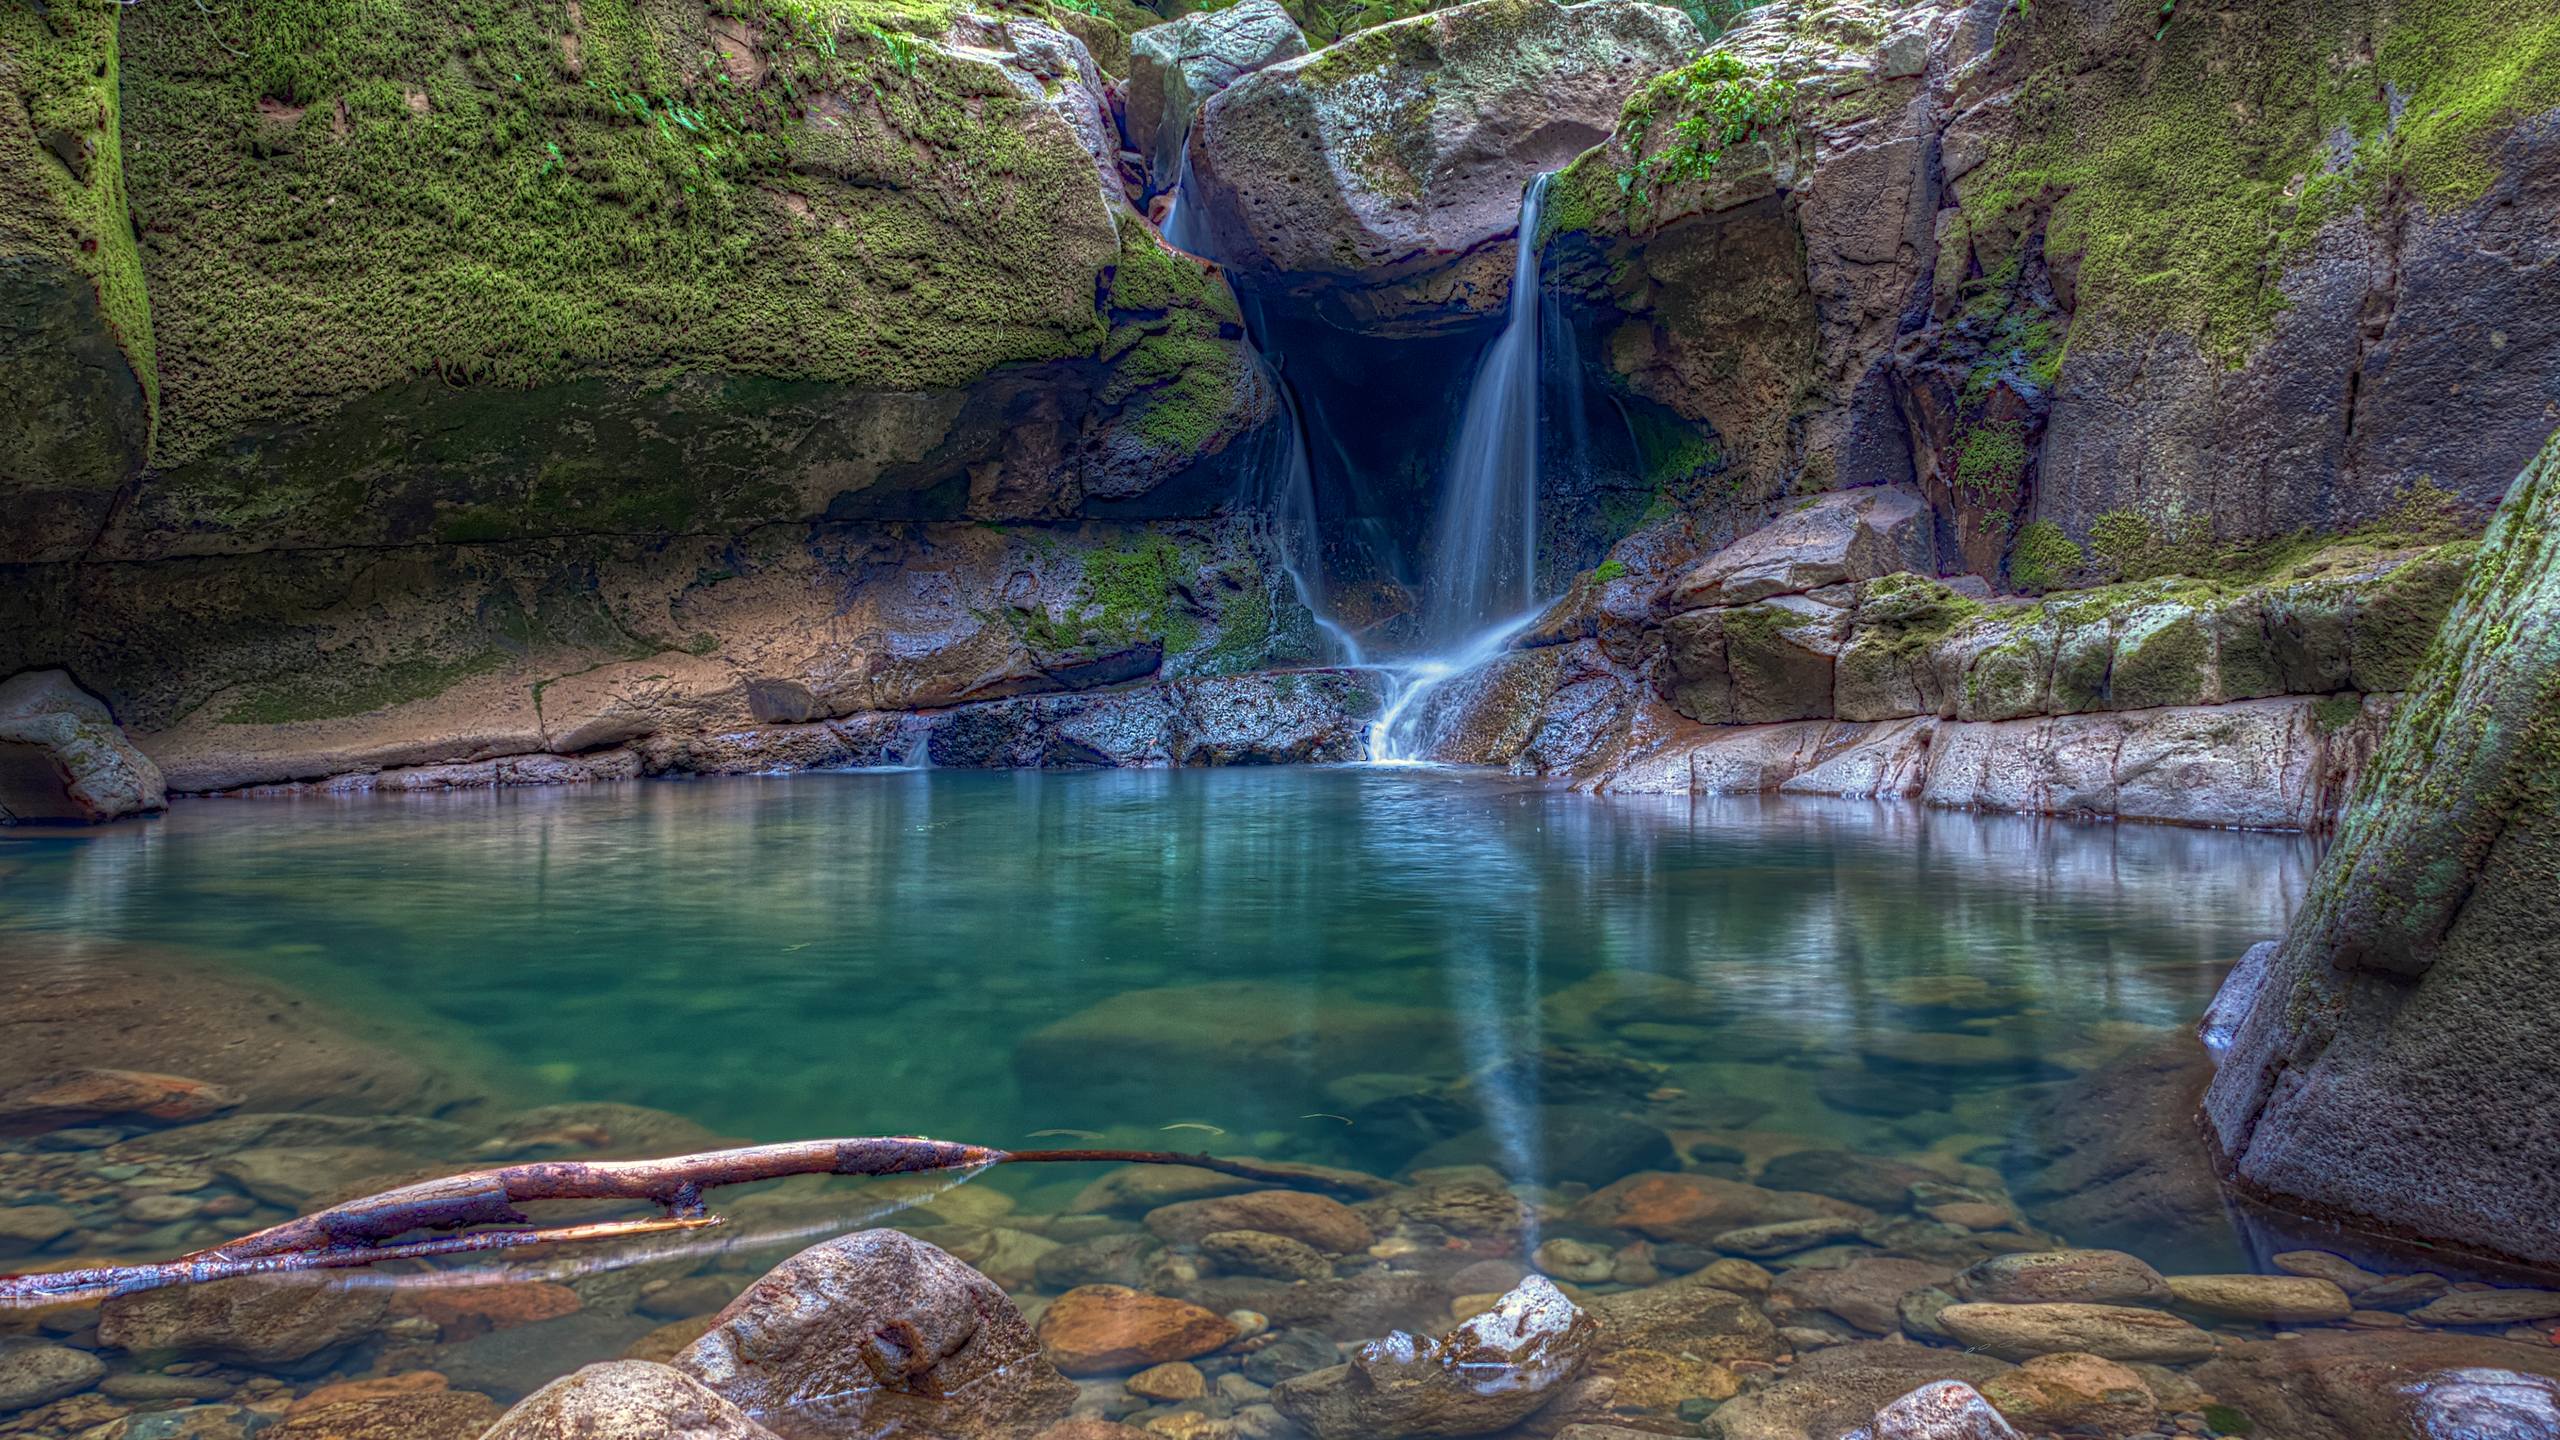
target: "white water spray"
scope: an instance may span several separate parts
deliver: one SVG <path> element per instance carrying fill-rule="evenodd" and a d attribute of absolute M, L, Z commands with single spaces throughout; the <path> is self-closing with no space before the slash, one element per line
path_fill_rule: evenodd
<path fill-rule="evenodd" d="M 1523 196 L 1518 228 L 1518 251 L 1503 331 L 1486 354 L 1473 383 L 1443 485 L 1423 592 L 1422 630 L 1429 652 L 1409 662 L 1386 667 L 1389 687 L 1381 717 L 1370 727 L 1369 758 L 1378 763 L 1424 763 L 1433 749 L 1426 699 L 1443 684 L 1497 657 L 1541 612 L 1535 596 L 1539 474 L 1541 283 L 1537 232 L 1550 174 L 1532 179 Z"/>

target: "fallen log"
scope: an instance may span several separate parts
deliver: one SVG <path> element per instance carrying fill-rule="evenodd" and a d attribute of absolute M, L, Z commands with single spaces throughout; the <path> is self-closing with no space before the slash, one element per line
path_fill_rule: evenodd
<path fill-rule="evenodd" d="M 50 1305 L 257 1274 L 351 1268 L 387 1262 L 616 1239 L 718 1226 L 703 1197 L 715 1188 L 804 1175 L 885 1176 L 978 1171 L 1002 1163 L 1109 1163 L 1189 1166 L 1283 1187 L 1332 1190 L 1359 1196 L 1377 1193 L 1385 1184 L 1343 1172 L 1177 1152 L 1105 1149 L 1011 1151 L 915 1137 L 875 1137 L 789 1142 L 646 1160 L 529 1162 L 418 1182 L 336 1205 L 170 1261 L 0 1276 L 0 1309 Z M 536 1201 L 630 1200 L 660 1206 L 658 1217 L 539 1227 L 519 1206 Z"/>

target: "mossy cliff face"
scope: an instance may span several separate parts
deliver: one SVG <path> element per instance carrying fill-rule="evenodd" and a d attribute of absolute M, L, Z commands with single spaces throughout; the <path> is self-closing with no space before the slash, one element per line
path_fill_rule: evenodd
<path fill-rule="evenodd" d="M 1303 656 L 1308 626 L 1240 501 L 1285 452 L 1275 391 L 1244 345 L 1236 301 L 1215 269 L 1166 249 L 1128 204 L 1103 76 L 1084 44 L 1038 15 L 915 0 L 533 0 L 128 7 L 82 1 L 0 13 L 0 112 L 2 368 L 34 402 L 8 406 L 0 669 L 70 667 L 188 790 L 656 743 L 679 756 L 717 736 L 1043 692 L 1228 674 Z M 1155 17 L 1126 7 L 1076 23 L 1118 31 Z"/>
<path fill-rule="evenodd" d="M 133 228 L 128 221 L 118 100 L 117 6 L 10 7 L 0 13 L 0 88 L 14 99 L 0 106 L 0 391 L 11 398 L 0 410 L 0 486 L 14 530 L 32 547 L 68 551 L 86 542 L 117 488 L 143 459 L 150 437 L 153 342 Z"/>
<path fill-rule="evenodd" d="M 1587 256 L 1570 274 L 1627 316 L 1612 356 L 1632 387 L 1714 427 L 1752 494 L 1911 479 L 1945 512 L 1966 569 L 2034 589 L 2064 555 L 2126 525 L 2227 540 L 2352 529 L 2432 487 L 2483 516 L 2560 410 L 2560 22 L 2536 3 L 2279 3 L 2213 11 L 2113 3 L 1808 5 L 1779 0 L 1721 40 L 1718 54 L 1635 95 L 1609 143 L 1577 161 L 1557 183 L 1549 228 Z M 1799 349 L 1770 343 L 1784 326 L 1699 327 L 1740 295 L 1764 315 L 1798 304 L 1816 317 Z"/>
<path fill-rule="evenodd" d="M 2355 796 L 2305 909 L 2260 975 L 2240 970 L 2217 1008 L 2245 1012 L 2206 1101 L 2206 1113 L 2240 1184 L 2276 1202 L 2543 1264 L 2560 1262 L 2560 1134 L 2547 1121 L 2560 1100 L 2560 1046 L 2548 1019 L 2560 1006 L 2560 927 L 2551 877 L 2560 869 L 2560 436 L 2517 479 L 2403 709 Z"/>
<path fill-rule="evenodd" d="M 1122 200 L 1101 76 L 1081 43 L 1032 17 L 894 0 L 743 0 L 722 4 L 488 0 L 464 6 L 303 0 L 259 7 L 69 5 L 10 13 L 12 79 L 43 134 L 10 137 L 0 176 L 14 201 L 0 247 L 14 274 L 87 276 L 99 316 L 83 335 L 77 295 L 42 309 L 62 401 L 28 411 L 54 435 L 121 433 L 48 421 L 100 388 L 79 368 L 101 336 L 120 343 L 157 415 L 147 454 L 63 455 L 6 478 L 24 491 L 129 494 L 8 539 L 16 560 L 706 530 L 820 516 L 1067 515 L 1080 509 L 1084 474 L 1114 501 L 1146 493 L 1271 418 L 1271 398 L 1244 359 L 1225 287 L 1195 264 L 1173 275 Z M 1138 287 L 1114 284 L 1126 261 L 1156 270 Z"/>

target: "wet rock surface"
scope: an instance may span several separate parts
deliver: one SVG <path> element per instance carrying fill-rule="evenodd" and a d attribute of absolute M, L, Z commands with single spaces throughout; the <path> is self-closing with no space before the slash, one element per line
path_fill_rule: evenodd
<path fill-rule="evenodd" d="M 773 1433 L 691 1376 L 670 1367 L 632 1360 L 592 1365 L 548 1385 L 508 1411 L 485 1440 L 769 1440 Z"/>
<path fill-rule="evenodd" d="M 941 1250 L 893 1230 L 871 1230 L 811 1248 L 768 1273 L 724 1308 L 710 1330 L 672 1364 L 780 1435 L 810 1440 L 854 1430 L 888 1428 L 951 1436 L 1024 1434 L 1066 1413 L 1073 1389 L 1052 1367 L 1009 1297 L 987 1279 Z"/>
<path fill-rule="evenodd" d="M 1323 1440 L 1347 1440 L 1372 1435 L 1469 1436 L 1504 1430 L 1547 1402 L 1581 1368 L 1601 1327 L 1546 1280 L 1532 1276 L 1485 1311 L 1436 1339 L 1420 1339 L 1400 1332 L 1362 1347 L 1347 1365 L 1285 1380 L 1272 1393 L 1277 1408 Z"/>

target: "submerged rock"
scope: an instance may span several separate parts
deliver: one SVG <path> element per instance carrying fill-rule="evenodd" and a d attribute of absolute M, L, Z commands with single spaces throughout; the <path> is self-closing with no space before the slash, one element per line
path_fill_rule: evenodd
<path fill-rule="evenodd" d="M 498 1406 L 490 1397 L 469 1391 L 433 1391 L 353 1398 L 316 1406 L 298 1406 L 283 1422 L 259 1432 L 260 1440 L 480 1440 L 500 1417 Z"/>
<path fill-rule="evenodd" d="M 131 1352 L 176 1351 L 267 1367 L 292 1365 L 374 1334 L 388 1316 L 389 1292 L 379 1287 L 335 1285 L 324 1278 L 253 1276 L 157 1289 L 112 1298 L 103 1303 L 98 1333 L 101 1343 Z"/>
<path fill-rule="evenodd" d="M 90 1352 L 59 1345 L 0 1340 L 0 1416 L 26 1409 L 87 1389 L 105 1375 L 107 1366 Z"/>
<path fill-rule="evenodd" d="M 62 1073 L 0 1091 L 0 1134 L 31 1134 L 81 1126 L 109 1118 L 136 1123 L 179 1124 L 206 1119 L 239 1105 L 242 1097 L 222 1087 L 186 1077 L 119 1070 L 80 1069 Z"/>
<path fill-rule="evenodd" d="M 1219 1313 L 1187 1301 L 1145 1293 L 1118 1285 L 1087 1285 L 1061 1295 L 1041 1313 L 1037 1339 L 1059 1370 L 1074 1375 L 1114 1374 L 1206 1354 L 1231 1342 L 1239 1334 L 1235 1325 Z"/>
<path fill-rule="evenodd" d="M 1532 1276 L 1487 1310 L 1433 1340 L 1398 1332 L 1362 1347 L 1348 1364 L 1287 1379 L 1274 1389 L 1272 1399 L 1280 1411 L 1324 1440 L 1366 1440 L 1376 1436 L 1447 1437 L 1481 1435 L 1508 1428 L 1542 1406 L 1579 1371 L 1598 1337 L 1600 1326 L 1544 1278 Z"/>
<path fill-rule="evenodd" d="M 776 1435 L 692 1376 L 666 1365 L 627 1360 L 593 1364 L 545 1386 L 506 1412 L 482 1440 L 776 1440 Z"/>
<path fill-rule="evenodd" d="M 1968 1302 L 1945 1307 L 1935 1318 L 1937 1325 L 1961 1343 L 2012 1360 L 2059 1352 L 2085 1352 L 2114 1360 L 2177 1364 L 2209 1358 L 2215 1351 L 2215 1338 L 2186 1321 L 2160 1311 L 2110 1305 L 2073 1303 L 2007 1304 Z"/>
<path fill-rule="evenodd" d="M 415 1115 L 434 1114 L 470 1094 L 452 1077 L 404 1053 L 375 1025 L 327 1010 L 305 997 L 227 974 L 186 953 L 84 945 L 76 950 L 22 935 L 12 939 L 12 966 L 0 980 L 0 1092 L 41 1085 L 61 1073 L 61 1057 L 78 1055 L 95 1068 L 184 1076 L 261 1111 Z M 152 1144 L 174 1146 L 204 1125 L 191 1125 L 152 1137 Z"/>
<path fill-rule="evenodd" d="M 1057 1108 L 1061 1123 L 1078 1123 L 1084 1115 L 1181 1116 L 1164 1108 L 1206 1075 L 1217 1075 L 1229 1103 L 1267 1100 L 1274 1114 L 1303 1112 L 1300 1077 L 1309 1066 L 1317 1073 L 1353 1073 L 1401 1062 L 1421 1063 L 1445 1047 L 1446 1014 L 1421 1007 L 1381 1005 L 1334 996 L 1307 1008 L 1303 991 L 1242 979 L 1129 991 L 1059 1020 L 1025 1037 L 1015 1049 L 1014 1068 L 1026 1091 Z"/>
<path fill-rule="evenodd" d="M 2072 1249 L 2028 1252 L 1996 1256 L 1977 1262 L 1956 1276 L 1950 1287 L 1961 1299 L 1986 1302 L 2021 1303 L 2076 1302 L 2102 1304 L 2166 1305 L 2174 1297 L 2170 1282 L 2138 1257 L 2116 1250 Z"/>
<path fill-rule="evenodd" d="M 1610 1346 L 1691 1354 L 1718 1361 L 1775 1359 L 1785 1348 L 1768 1318 L 1748 1296 L 1719 1287 L 1728 1277 L 1712 1268 L 1661 1284 L 1594 1298 L 1587 1307 L 1604 1328 Z"/>
<path fill-rule="evenodd" d="M 0 825 L 16 820 L 74 819 L 96 822 L 165 809 L 166 787 L 160 768 L 127 738 L 102 701 L 84 691 L 62 670 L 25 671 L 0 682 Z"/>
<path fill-rule="evenodd" d="M 1707 1418 L 1706 1434 L 1716 1440 L 1834 1440 L 1853 1429 L 1871 1424 L 1878 1410 L 1918 1386 L 1950 1380 L 1981 1386 L 2014 1368 L 1992 1357 L 1900 1343 L 1870 1342 L 1823 1348 L 1805 1356 L 1777 1382 L 1727 1402 Z"/>
<path fill-rule="evenodd" d="M 809 1248 L 767 1273 L 722 1310 L 712 1329 L 678 1356 L 673 1365 L 787 1440 L 821 1440 L 851 1432 L 891 1430 L 928 1436 L 974 1437 L 1025 1434 L 1067 1413 L 1075 1389 L 1053 1368 L 1010 1298 L 984 1277 L 934 1246 L 892 1230 L 870 1230 Z"/>
<path fill-rule="evenodd" d="M 1978 1391 L 1964 1382 L 1951 1380 L 1932 1383 L 1888 1403 L 1877 1412 L 1864 1435 L 1865 1440 L 2020 1440 L 2018 1433 Z"/>
<path fill-rule="evenodd" d="M 1182 1202 L 1151 1211 L 1144 1222 L 1153 1234 L 1170 1244 L 1197 1246 L 1207 1234 L 1228 1231 L 1257 1231 L 1294 1240 L 1329 1255 L 1345 1255 L 1365 1249 L 1374 1238 L 1370 1226 L 1352 1209 L 1338 1201 L 1304 1191 L 1266 1190 Z"/>
<path fill-rule="evenodd" d="M 2321 1330 L 2279 1340 L 2230 1342 L 2219 1356 L 2191 1372 L 2195 1382 L 2248 1420 L 2257 1434 L 2293 1440 L 2369 1440 L 2378 1436 L 2409 1436 L 2416 1440 L 2540 1440 L 2552 1430 L 2486 1428 L 2477 1432 L 2445 1427 L 2447 1420 L 2484 1418 L 2499 1413 L 2489 1402 L 2519 1401 L 2531 1416 L 2534 1392 L 2560 1380 L 2560 1349 L 2485 1337 L 2418 1331 Z"/>
<path fill-rule="evenodd" d="M 1714 1236 L 1757 1225 L 1865 1212 L 1819 1197 L 1770 1190 L 1747 1183 L 1691 1173 L 1653 1173 L 1628 1176 L 1593 1193 L 1575 1207 L 1572 1217 L 1576 1224 L 1629 1231 L 1657 1242 L 1712 1242 Z"/>
<path fill-rule="evenodd" d="M 2031 1429 L 2127 1436 L 2152 1428 L 2161 1406 L 2138 1372 L 2123 1364 L 2092 1355 L 2062 1352 L 2029 1358 L 2013 1373 L 1983 1383 L 1982 1392 L 2008 1420 Z"/>
<path fill-rule="evenodd" d="M 2418 1440 L 2542 1440 L 2560 1433 L 2560 1384 L 2547 1377 L 2493 1369 L 2467 1368 L 2431 1373 L 2408 1385 L 2403 1392 L 2409 1399 L 2413 1432 Z"/>
<path fill-rule="evenodd" d="M 2322 1323 L 2344 1320 L 2353 1307 L 2344 1291 L 2330 1280 L 2308 1277 L 2237 1274 L 2170 1277 L 2167 1282 L 2179 1307 L 2225 1317 L 2283 1323 Z M 2560 1314 L 2560 1303 L 2549 1313 Z"/>

